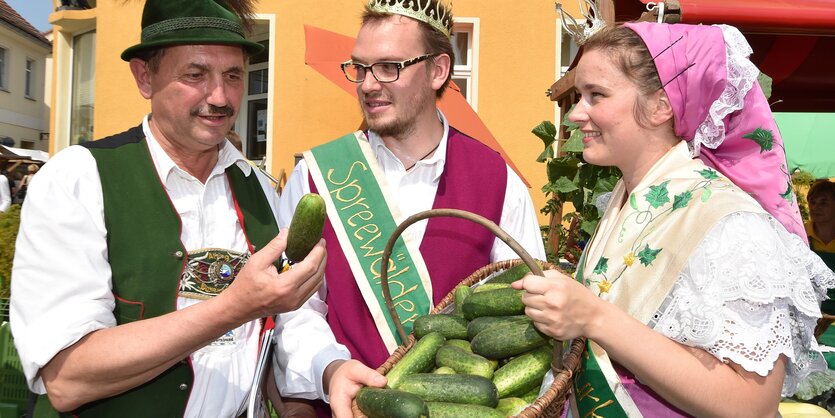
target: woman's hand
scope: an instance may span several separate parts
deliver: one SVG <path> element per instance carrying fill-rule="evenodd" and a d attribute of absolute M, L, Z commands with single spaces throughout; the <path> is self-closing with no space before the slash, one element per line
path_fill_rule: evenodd
<path fill-rule="evenodd" d="M 526 306 L 525 312 L 533 321 L 535 325 L 541 332 L 560 340 L 566 340 L 580 336 L 589 336 L 592 331 L 592 326 L 596 325 L 601 309 L 606 303 L 574 279 L 556 270 L 549 270 L 544 272 L 544 277 L 530 274 L 512 284 L 513 288 L 526 290 L 521 299 Z"/>

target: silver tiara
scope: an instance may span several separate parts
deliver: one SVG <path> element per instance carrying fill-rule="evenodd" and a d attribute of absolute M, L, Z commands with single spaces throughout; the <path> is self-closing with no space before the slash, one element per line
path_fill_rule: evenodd
<path fill-rule="evenodd" d="M 564 10 L 561 3 L 555 3 L 556 9 L 560 15 L 563 28 L 575 41 L 579 45 L 583 44 L 593 35 L 605 27 L 606 23 L 601 17 L 594 0 L 578 0 L 579 9 L 584 19 L 582 24 Z"/>

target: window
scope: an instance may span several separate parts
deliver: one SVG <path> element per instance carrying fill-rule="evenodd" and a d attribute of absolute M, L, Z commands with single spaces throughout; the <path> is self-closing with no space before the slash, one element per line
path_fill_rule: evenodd
<path fill-rule="evenodd" d="M 478 24 L 479 22 L 477 18 L 460 18 L 456 17 L 451 40 L 455 57 L 454 68 L 452 80 L 458 87 L 465 98 L 475 111 L 477 109 L 477 87 L 478 39 Z"/>
<path fill-rule="evenodd" d="M 258 160 L 266 158 L 267 148 L 268 98 L 269 88 L 269 55 L 270 41 L 266 40 L 257 41 L 265 47 L 262 52 L 249 58 L 247 81 L 247 91 L 241 107 L 241 116 L 238 121 L 242 124 L 239 131 L 242 140 L 244 153 L 247 158 L 253 160 Z"/>
<path fill-rule="evenodd" d="M 7 75 L 6 66 L 8 54 L 7 53 L 7 49 L 3 48 L 0 48 L 0 89 L 7 89 Z"/>
<path fill-rule="evenodd" d="M 569 33 L 560 25 L 561 30 L 560 47 L 560 77 L 564 76 L 577 54 L 579 47 Z"/>
<path fill-rule="evenodd" d="M 94 100 L 95 96 L 95 62 L 96 32 L 92 31 L 73 37 L 72 62 L 71 103 L 70 122 L 70 145 L 79 144 L 91 140 L 93 133 Z"/>
<path fill-rule="evenodd" d="M 25 78 L 25 86 L 24 93 L 25 97 L 30 98 L 34 98 L 34 81 L 35 61 L 31 59 L 26 59 Z"/>

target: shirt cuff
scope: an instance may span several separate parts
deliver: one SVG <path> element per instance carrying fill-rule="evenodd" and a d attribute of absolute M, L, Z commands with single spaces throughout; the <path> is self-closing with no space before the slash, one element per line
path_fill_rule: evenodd
<path fill-rule="evenodd" d="M 315 384 L 318 397 L 328 404 L 329 402 L 329 397 L 324 388 L 324 370 L 333 362 L 339 360 L 350 360 L 350 353 L 341 345 L 342 349 L 335 347 L 324 351 L 315 356 L 311 365 L 314 372 L 314 376 L 317 376 Z"/>

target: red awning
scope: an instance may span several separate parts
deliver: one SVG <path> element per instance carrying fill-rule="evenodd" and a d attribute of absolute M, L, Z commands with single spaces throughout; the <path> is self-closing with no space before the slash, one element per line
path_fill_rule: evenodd
<path fill-rule="evenodd" d="M 835 112 L 835 0 L 679 0 L 681 22 L 693 24 L 728 24 L 738 27 L 745 35 L 754 51 L 750 59 L 764 73 L 773 78 L 772 109 L 778 112 Z M 615 14 L 618 21 L 637 20 L 646 9 L 645 3 L 650 0 L 625 0 L 616 2 Z"/>
<path fill-rule="evenodd" d="M 736 26 L 745 33 L 784 34 L 835 35 L 835 1 L 827 0 L 788 1 L 784 0 L 680 0 L 682 23 L 722 23 Z"/>

